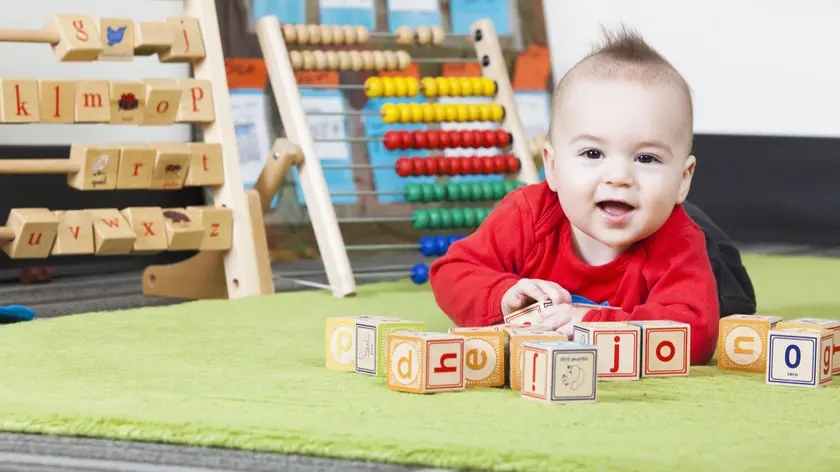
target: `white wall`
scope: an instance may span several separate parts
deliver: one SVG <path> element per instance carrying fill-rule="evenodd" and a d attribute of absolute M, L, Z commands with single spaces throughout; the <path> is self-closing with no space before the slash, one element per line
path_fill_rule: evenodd
<path fill-rule="evenodd" d="M 601 24 L 610 27 L 623 23 L 636 29 L 683 73 L 695 93 L 696 133 L 840 137 L 840 57 L 837 53 L 840 43 L 840 2 L 821 0 L 714 0 L 692 1 L 657 0 L 543 0 L 554 76 L 558 79 L 599 41 Z"/>
<path fill-rule="evenodd" d="M 83 63 L 59 62 L 48 44 L 0 43 L 0 78 L 65 79 L 139 80 L 143 78 L 177 78 L 189 76 L 189 66 L 184 64 L 161 64 L 156 56 L 139 57 L 130 62 L 100 61 Z M 85 14 L 93 18 L 102 17 L 129 18 L 135 21 L 155 21 L 170 16 L 183 16 L 184 2 L 180 0 L 0 0 L 0 28 L 29 29 L 41 29 L 53 14 L 66 13 Z M 190 126 L 181 124 L 172 126 L 148 126 L 92 124 L 34 124 L 0 125 L 0 145 L 68 145 L 74 143 L 86 143 L 168 141 L 185 141 L 190 139 Z"/>

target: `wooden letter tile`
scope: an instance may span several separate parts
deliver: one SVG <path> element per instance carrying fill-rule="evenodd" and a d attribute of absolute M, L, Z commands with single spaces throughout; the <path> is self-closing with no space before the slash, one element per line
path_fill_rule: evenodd
<path fill-rule="evenodd" d="M 103 51 L 99 58 L 101 60 L 126 61 L 132 61 L 134 54 L 134 29 L 132 19 L 99 18 L 99 31 L 101 35 L 101 41 L 103 45 Z"/>
<path fill-rule="evenodd" d="M 151 146 L 155 148 L 157 153 L 155 161 L 151 188 L 169 190 L 182 188 L 187 173 L 190 160 L 190 153 L 187 143 L 151 143 Z"/>
<path fill-rule="evenodd" d="M 174 208 L 163 210 L 164 223 L 168 244 L 169 251 L 184 250 L 198 250 L 201 246 L 202 241 L 204 237 L 204 229 L 200 221 L 194 219 L 185 209 Z"/>
<path fill-rule="evenodd" d="M 211 186 L 222 185 L 224 182 L 224 172 L 222 160 L 222 152 L 221 145 L 217 143 L 188 143 L 191 155 L 191 160 L 184 185 L 187 186 Z"/>
<path fill-rule="evenodd" d="M 110 122 L 110 87 L 108 81 L 100 80 L 90 80 L 76 82 L 76 122 L 101 123 L 106 123 Z"/>
<path fill-rule="evenodd" d="M 171 48 L 174 43 L 176 30 L 173 25 L 170 25 L 164 22 L 139 22 L 134 24 L 134 54 L 138 56 L 146 56 L 156 54 Z"/>
<path fill-rule="evenodd" d="M 211 206 L 193 206 L 186 209 L 189 215 L 204 228 L 204 235 L 199 249 L 202 251 L 218 251 L 231 249 L 232 245 L 232 221 L 233 217 L 231 209 Z"/>
<path fill-rule="evenodd" d="M 68 174 L 68 185 L 78 190 L 115 190 L 119 165 L 120 147 L 102 147 L 77 144 L 71 145 L 70 160 L 79 165 L 79 172 Z"/>
<path fill-rule="evenodd" d="M 53 212 L 57 215 L 59 222 L 57 236 L 55 244 L 52 251 L 53 255 L 94 254 L 94 245 L 92 219 L 89 211 L 83 210 L 73 210 L 71 211 L 59 211 Z"/>
<path fill-rule="evenodd" d="M 31 123 L 40 121 L 40 114 L 38 84 L 37 80 L 5 79 L 0 79 L 0 86 L 2 89 L 2 108 L 0 108 L 0 120 L 5 123 Z"/>
<path fill-rule="evenodd" d="M 143 80 L 145 87 L 145 107 L 143 111 L 143 119 L 142 124 L 147 125 L 169 125 L 173 124 L 180 105 L 182 93 L 182 87 L 178 85 L 176 81 L 172 80 L 154 79 Z"/>
<path fill-rule="evenodd" d="M 6 225 L 13 230 L 16 235 L 15 239 L 11 241 L 3 241 L 2 250 L 13 259 L 47 258 L 55 240 L 59 219 L 53 212 L 45 208 L 19 208 L 11 210 Z"/>
<path fill-rule="evenodd" d="M 167 18 L 167 23 L 175 27 L 174 43 L 171 48 L 160 53 L 159 56 L 161 62 L 197 62 L 205 57 L 205 50 L 198 20 L 194 18 L 183 17 L 179 18 Z"/>
<path fill-rule="evenodd" d="M 73 123 L 75 119 L 76 87 L 76 82 L 70 81 L 40 80 L 39 83 L 39 106 L 40 122 L 45 123 Z"/>
<path fill-rule="evenodd" d="M 69 62 L 74 61 L 94 61 L 98 59 L 103 49 L 102 43 L 94 21 L 89 16 L 74 14 L 60 14 L 53 17 L 45 26 L 45 30 L 58 35 L 60 41 L 52 47 L 59 61 Z"/>
<path fill-rule="evenodd" d="M 148 253 L 164 251 L 168 248 L 163 212 L 161 208 L 157 207 L 130 207 L 122 210 L 122 214 L 134 230 L 136 237 L 134 245 L 133 252 L 138 253 Z"/>
<path fill-rule="evenodd" d="M 177 82 L 183 89 L 178 113 L 176 117 L 176 122 L 182 123 L 213 122 L 215 118 L 214 103 L 212 93 L 212 87 L 210 81 L 193 79 L 184 79 Z"/>
<path fill-rule="evenodd" d="M 91 209 L 90 212 L 92 218 L 94 234 L 94 244 L 95 254 L 100 255 L 123 255 L 130 254 L 133 248 L 136 237 L 135 232 L 122 215 L 118 209 Z"/>
<path fill-rule="evenodd" d="M 143 119 L 145 106 L 145 87 L 143 83 L 139 82 L 111 82 L 109 91 L 110 101 L 110 112 L 111 124 L 141 124 Z"/>
<path fill-rule="evenodd" d="M 147 189 L 151 188 L 152 178 L 157 151 L 149 145 L 137 144 L 123 144 L 120 151 L 119 168 L 116 189 Z"/>

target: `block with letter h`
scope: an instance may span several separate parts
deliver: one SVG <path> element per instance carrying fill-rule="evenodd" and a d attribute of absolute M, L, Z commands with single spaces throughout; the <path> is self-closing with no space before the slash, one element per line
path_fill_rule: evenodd
<path fill-rule="evenodd" d="M 399 319 L 390 317 L 365 315 L 359 315 L 357 316 L 333 317 L 326 319 L 326 337 L 325 341 L 326 349 L 326 367 L 331 370 L 348 371 L 354 371 L 356 352 L 355 348 L 356 334 L 356 326 L 357 322 L 373 319 L 377 319 L 399 321 Z"/>
<path fill-rule="evenodd" d="M 598 346 L 567 341 L 543 341 L 527 341 L 522 344 L 522 380 L 520 394 L 521 398 L 547 403 L 595 403 L 597 395 L 597 377 L 596 373 L 599 350 Z"/>
<path fill-rule="evenodd" d="M 799 328 L 816 328 L 830 331 L 834 334 L 833 343 L 833 375 L 840 375 L 840 320 L 836 320 L 815 318 L 797 318 L 799 319 L 783 320 L 776 324 L 777 329 L 798 327 Z"/>
<path fill-rule="evenodd" d="M 812 387 L 826 386 L 832 383 L 832 378 L 834 334 L 830 331 L 813 326 L 811 329 L 801 328 L 778 328 L 770 330 L 768 336 L 768 359 L 766 371 L 766 383 L 789 386 Z"/>
<path fill-rule="evenodd" d="M 478 327 L 450 328 L 449 333 L 463 336 L 465 340 L 465 348 L 464 359 L 467 387 L 499 387 L 505 385 L 505 351 L 504 344 L 505 334 L 502 330 L 492 327 Z"/>
<path fill-rule="evenodd" d="M 595 345 L 598 349 L 597 380 L 640 380 L 641 327 L 633 324 L 622 322 L 582 322 L 575 324 L 573 331 L 573 340 L 578 343 Z"/>
<path fill-rule="evenodd" d="M 736 314 L 721 318 L 719 325 L 718 354 L 718 368 L 724 370 L 733 370 L 751 372 L 765 372 L 767 365 L 767 350 L 768 334 L 782 319 L 777 316 L 749 315 Z"/>
<path fill-rule="evenodd" d="M 641 327 L 641 377 L 689 376 L 690 368 L 690 351 L 691 339 L 690 324 L 668 320 L 642 320 L 628 322 L 629 324 Z"/>
<path fill-rule="evenodd" d="M 462 391 L 466 388 L 465 365 L 465 340 L 463 336 L 444 333 L 399 331 L 387 335 L 388 355 L 386 383 L 388 388 L 397 391 L 416 393 L 429 393 L 449 391 Z"/>

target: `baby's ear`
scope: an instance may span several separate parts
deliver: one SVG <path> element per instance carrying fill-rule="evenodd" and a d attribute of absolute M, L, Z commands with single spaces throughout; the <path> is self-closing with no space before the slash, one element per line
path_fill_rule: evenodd
<path fill-rule="evenodd" d="M 694 155 L 689 155 L 686 160 L 681 179 L 681 182 L 677 199 L 677 204 L 682 204 L 686 199 L 689 192 L 696 165 L 696 159 Z"/>
<path fill-rule="evenodd" d="M 545 178 L 552 191 L 557 191 L 557 188 L 554 175 L 555 160 L 554 157 L 554 151 L 550 141 L 546 141 L 543 146 L 542 155 Z"/>

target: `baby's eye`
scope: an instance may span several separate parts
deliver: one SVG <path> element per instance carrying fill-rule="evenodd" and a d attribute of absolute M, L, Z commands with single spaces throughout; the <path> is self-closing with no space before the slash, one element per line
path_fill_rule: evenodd
<path fill-rule="evenodd" d="M 657 157 L 650 155 L 641 155 L 636 158 L 638 162 L 647 164 L 648 163 L 652 163 L 657 161 Z"/>
<path fill-rule="evenodd" d="M 584 152 L 585 157 L 592 159 L 597 159 L 601 157 L 602 157 L 602 155 L 600 151 L 593 149 L 589 149 Z"/>

